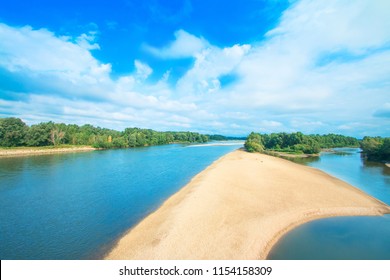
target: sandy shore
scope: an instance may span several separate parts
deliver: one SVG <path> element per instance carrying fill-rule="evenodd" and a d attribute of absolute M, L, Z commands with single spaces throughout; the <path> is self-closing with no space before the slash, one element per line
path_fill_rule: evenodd
<path fill-rule="evenodd" d="M 223 157 L 193 178 L 190 183 L 166 201 L 158 210 L 147 217 L 120 239 L 115 247 L 105 258 L 110 259 L 265 259 L 271 248 L 284 233 L 296 226 L 314 219 L 333 216 L 366 215 L 381 215 L 390 211 L 388 206 L 348 184 L 316 169 L 296 164 L 283 159 L 261 154 L 252 154 L 239 150 Z"/>
<path fill-rule="evenodd" d="M 12 148 L 8 149 L 4 148 L 0 148 L 0 157 L 5 157 L 26 156 L 36 155 L 53 154 L 59 153 L 80 152 L 84 152 L 96 150 L 95 148 L 88 146 L 81 146 L 79 147 L 72 147 L 50 148 L 23 148 Z"/>

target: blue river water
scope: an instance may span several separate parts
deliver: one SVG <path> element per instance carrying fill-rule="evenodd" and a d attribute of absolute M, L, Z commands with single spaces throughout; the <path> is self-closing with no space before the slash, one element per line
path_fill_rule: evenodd
<path fill-rule="evenodd" d="M 8 158 L 0 158 L 0 259 L 101 259 L 121 235 L 160 205 L 170 196 L 186 184 L 194 176 L 221 156 L 242 146 L 242 143 L 221 145 L 184 145 L 178 144 L 141 148 L 108 150 L 78 153 Z"/>
<path fill-rule="evenodd" d="M 268 257 L 270 259 L 323 259 L 327 260 L 338 259 L 377 259 L 390 259 L 390 215 L 374 217 L 339 217 L 320 219 L 302 225 L 287 233 L 273 248 Z M 335 149 L 336 153 L 322 153 L 319 158 L 299 159 L 295 161 L 320 169 L 357 187 L 376 198 L 390 205 L 390 168 L 381 163 L 368 162 L 362 159 L 359 149 Z"/>
<path fill-rule="evenodd" d="M 143 148 L 110 150 L 79 153 L 9 158 L 0 158 L 0 259 L 100 259 L 109 251 L 119 237 L 187 183 L 194 176 L 224 154 L 239 148 L 242 144 L 213 145 L 182 145 L 178 144 Z M 270 259 L 390 259 L 390 214 L 382 217 L 340 217 L 317 220 L 300 226 L 285 235 L 273 249 L 269 256 Z M 323 153 L 321 157 L 298 160 L 302 163 L 318 168 L 359 188 L 380 200 L 390 205 L 390 169 L 383 164 L 366 162 L 362 160 L 358 149 L 338 149 L 336 153 Z"/>

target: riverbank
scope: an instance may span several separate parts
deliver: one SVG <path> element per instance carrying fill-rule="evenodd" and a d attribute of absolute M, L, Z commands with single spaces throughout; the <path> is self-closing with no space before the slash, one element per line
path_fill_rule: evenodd
<path fill-rule="evenodd" d="M 110 259 L 265 259 L 270 250 L 280 237 L 289 230 L 305 222 L 323 217 L 357 215 L 380 215 L 390 212 L 390 207 L 346 183 L 316 169 L 296 164 L 287 160 L 262 154 L 252 154 L 239 150 L 223 157 L 193 178 L 190 183 L 166 201 L 158 210 L 147 217 L 121 238 L 113 249 L 105 258 Z"/>
<path fill-rule="evenodd" d="M 96 150 L 96 149 L 90 146 L 65 146 L 57 147 L 51 146 L 53 147 L 29 147 L 7 148 L 0 148 L 0 158 L 3 157 L 9 157 L 28 156 L 37 155 L 54 154 L 61 153 L 82 152 L 86 152 Z"/>

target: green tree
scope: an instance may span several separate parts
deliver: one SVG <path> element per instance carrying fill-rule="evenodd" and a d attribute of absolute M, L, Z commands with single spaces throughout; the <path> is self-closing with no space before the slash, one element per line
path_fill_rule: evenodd
<path fill-rule="evenodd" d="M 248 137 L 248 138 L 244 145 L 245 149 L 249 152 L 261 152 L 265 149 L 264 148 L 262 137 L 260 134 L 252 132 Z"/>
<path fill-rule="evenodd" d="M 390 161 L 390 138 L 372 137 L 364 137 L 360 144 L 362 150 L 368 160 L 379 161 Z"/>
<path fill-rule="evenodd" d="M 129 147 L 136 147 L 137 145 L 137 140 L 136 133 L 133 133 L 129 135 L 128 138 L 128 143 Z"/>
<path fill-rule="evenodd" d="M 245 146 L 249 151 L 255 151 L 264 149 L 268 150 L 288 152 L 311 154 L 316 154 L 320 152 L 321 148 L 348 147 L 352 146 L 356 148 L 358 141 L 356 138 L 333 134 L 323 135 L 305 135 L 300 132 L 292 133 L 288 134 L 283 132 L 281 133 L 261 134 L 251 133 L 248 137 Z"/>
<path fill-rule="evenodd" d="M 389 161 L 390 159 L 390 138 L 384 138 L 381 146 L 379 151 L 380 157 L 382 160 Z"/>
<path fill-rule="evenodd" d="M 122 137 L 118 137 L 113 139 L 112 144 L 113 147 L 120 148 L 124 148 L 128 147 L 128 143 L 125 137 L 123 135 Z"/>
<path fill-rule="evenodd" d="M 137 146 L 145 146 L 147 144 L 145 134 L 141 132 L 140 132 L 136 134 Z"/>
<path fill-rule="evenodd" d="M 50 130 L 50 137 L 49 139 L 51 143 L 55 146 L 61 144 L 62 141 L 65 135 L 65 132 L 62 131 L 57 128 Z"/>
<path fill-rule="evenodd" d="M 28 126 L 20 119 L 11 117 L 13 118 L 6 118 L 0 119 L 0 146 L 6 147 L 10 147 L 21 146 L 25 144 L 25 138 L 28 130 Z"/>
<path fill-rule="evenodd" d="M 19 146 L 23 145 L 32 146 L 40 146 L 66 144 L 81 145 L 92 145 L 99 148 L 122 147 L 136 147 L 152 145 L 159 145 L 177 142 L 208 142 L 208 136 L 192 132 L 159 132 L 151 129 L 127 128 L 122 132 L 105 128 L 95 127 L 89 124 L 79 126 L 74 124 L 56 123 L 50 122 L 37 124 L 30 127 L 26 126 L 20 119 L 12 118 L 0 119 L 0 146 Z"/>
<path fill-rule="evenodd" d="M 54 123 L 50 122 L 48 123 L 41 123 L 36 125 L 32 125 L 29 129 L 26 135 L 26 142 L 27 146 L 45 146 L 50 145 L 50 133 L 54 126 Z"/>

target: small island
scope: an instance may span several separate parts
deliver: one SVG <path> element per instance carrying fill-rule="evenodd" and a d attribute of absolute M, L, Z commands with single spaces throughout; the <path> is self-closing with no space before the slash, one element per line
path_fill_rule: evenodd
<path fill-rule="evenodd" d="M 296 156 L 315 156 L 319 154 L 322 149 L 326 149 L 342 147 L 359 147 L 359 142 L 356 138 L 352 137 L 334 134 L 320 135 L 319 134 L 313 135 L 306 135 L 300 132 L 292 133 L 280 133 L 262 134 L 253 132 L 249 135 L 245 145 L 246 150 L 250 152 L 259 152 L 273 155 Z"/>

